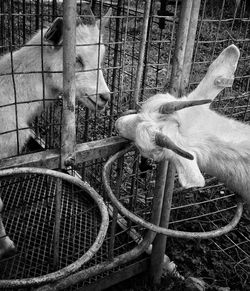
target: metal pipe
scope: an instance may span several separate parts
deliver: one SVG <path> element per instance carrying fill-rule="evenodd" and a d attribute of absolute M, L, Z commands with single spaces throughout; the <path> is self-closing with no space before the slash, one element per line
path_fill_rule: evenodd
<path fill-rule="evenodd" d="M 137 69 L 135 85 L 134 98 L 134 102 L 132 108 L 132 109 L 136 109 L 137 105 L 138 105 L 140 92 L 142 78 L 143 72 L 143 64 L 145 57 L 145 48 L 147 39 L 148 27 L 149 19 L 151 4 L 151 0 L 146 0 L 148 1 L 145 1 L 144 17 L 143 24 L 143 29 L 141 38 L 140 47 L 139 52 L 140 50 L 139 56 L 138 65 Z"/>
<path fill-rule="evenodd" d="M 50 176 L 67 182 L 78 187 L 83 190 L 83 195 L 89 195 L 94 201 L 98 207 L 101 217 L 101 224 L 94 242 L 86 252 L 79 258 L 74 262 L 61 269 L 51 273 L 37 277 L 17 279 L 0 280 L 0 290 L 7 288 L 18 288 L 31 286 L 53 282 L 66 277 L 72 273 L 74 273 L 82 267 L 82 265 L 89 261 L 95 254 L 100 248 L 106 236 L 109 224 L 109 220 L 108 211 L 106 206 L 101 196 L 86 182 L 84 182 L 77 178 L 63 173 L 47 169 L 35 168 L 12 168 L 10 169 L 0 171 L 0 177 L 23 174 L 42 175 Z"/>
<path fill-rule="evenodd" d="M 57 178 L 56 187 L 56 194 L 55 213 L 55 219 L 54 236 L 54 240 L 53 265 L 55 272 L 58 267 L 59 263 L 59 244 L 60 238 L 61 212 L 62 192 L 62 182 L 61 178 Z"/>
<path fill-rule="evenodd" d="M 128 210 L 123 205 L 120 201 L 118 201 L 113 192 L 110 186 L 109 177 L 111 169 L 112 164 L 119 158 L 129 152 L 133 150 L 132 145 L 122 150 L 109 158 L 109 159 L 104 166 L 103 171 L 103 183 L 107 193 L 112 202 L 114 206 L 118 208 L 118 211 L 131 220 L 137 224 L 139 224 L 143 227 L 153 231 L 154 232 L 162 234 L 169 236 L 180 238 L 192 239 L 196 238 L 197 239 L 209 239 L 214 238 L 227 233 L 233 229 L 238 223 L 241 217 L 243 210 L 243 203 L 239 202 L 233 218 L 230 223 L 225 226 L 215 230 L 204 232 L 190 232 L 174 230 L 158 226 L 158 224 L 154 224 L 145 220 Z M 160 197 L 159 193 L 156 191 L 153 201 L 155 204 L 155 196 Z M 161 206 L 161 199 L 156 202 Z M 161 212 L 158 208 L 157 216 Z M 154 212 L 152 209 L 152 216 L 156 214 Z M 158 187 L 161 185 L 157 185 Z"/>
<path fill-rule="evenodd" d="M 138 245 L 133 249 L 125 253 L 115 257 L 111 262 L 107 261 L 101 263 L 84 270 L 82 270 L 55 283 L 53 284 L 45 285 L 35 290 L 37 291 L 52 291 L 65 290 L 66 288 L 76 284 L 106 271 L 112 270 L 114 268 L 126 263 L 130 262 L 135 259 L 146 251 L 152 242 L 155 236 L 155 233 L 148 231 L 145 236 L 144 240 Z"/>
<path fill-rule="evenodd" d="M 185 57 L 185 53 L 189 30 L 189 26 L 192 8 L 193 2 L 195 1 L 183 0 L 182 3 L 179 23 L 177 33 L 177 37 L 175 47 L 175 52 L 173 58 L 173 63 L 171 75 L 170 85 L 171 91 L 170 93 L 175 96 L 180 96 L 180 91 L 182 79 L 182 72 L 184 64 Z"/>
<path fill-rule="evenodd" d="M 109 260 L 113 260 L 114 258 L 114 254 L 115 236 L 116 228 L 117 224 L 118 212 L 117 208 L 113 208 L 112 215 L 112 220 L 110 234 L 109 250 L 108 254 Z M 115 193 L 118 199 L 119 199 L 120 195 L 120 191 L 122 182 L 123 169 L 124 157 L 122 157 L 118 159 L 117 166 L 117 178 L 115 190 Z"/>
<path fill-rule="evenodd" d="M 184 59 L 184 63 L 182 73 L 182 79 L 180 85 L 180 94 L 181 96 L 186 95 L 186 91 L 189 81 L 190 74 L 192 62 L 192 60 L 194 48 L 196 34 L 199 15 L 200 6 L 201 0 L 195 0 L 197 1 L 192 1 L 192 8 L 189 26 L 188 37 L 186 43 L 186 47 Z"/>
<path fill-rule="evenodd" d="M 77 1 L 64 0 L 63 11 L 63 106 L 62 121 L 61 154 L 61 167 L 63 168 L 66 166 L 73 166 L 75 159 L 73 154 L 76 142 L 75 112 L 75 74 L 76 44 L 76 17 Z"/>
<path fill-rule="evenodd" d="M 66 289 L 68 287 L 78 283 L 88 278 L 92 277 L 126 263 L 137 258 L 137 257 L 146 252 L 154 239 L 156 234 L 152 231 L 148 231 L 145 236 L 143 240 L 133 249 L 125 253 L 115 257 L 111 262 L 107 261 L 94 266 L 76 273 L 53 284 L 43 286 L 37 289 L 37 291 L 54 291 Z M 162 197 L 157 195 L 162 193 L 160 192 L 156 193 L 153 202 L 152 208 L 151 225 L 158 225 L 160 220 L 160 213 Z M 118 158 L 118 159 L 124 156 L 124 153 L 128 151 L 128 149 L 124 150 L 115 155 L 105 166 L 103 170 L 103 178 L 107 185 L 109 185 L 109 180 L 111 167 L 113 162 Z"/>
<path fill-rule="evenodd" d="M 151 258 L 151 271 L 150 273 L 152 277 L 152 281 L 153 285 L 159 285 L 161 281 L 162 274 L 163 272 L 164 258 L 166 247 L 167 236 L 162 234 L 158 234 L 155 239 L 153 245 L 152 253 Z M 169 163 L 167 169 L 167 173 L 166 181 L 164 192 L 163 203 L 162 207 L 161 216 L 160 226 L 166 228 L 169 226 L 170 213 L 172 202 L 172 196 L 174 185 L 175 168 L 173 163 Z"/>
<path fill-rule="evenodd" d="M 196 31 L 200 5 L 200 1 L 195 1 L 183 0 L 182 2 L 180 18 L 177 35 L 171 78 L 170 85 L 170 93 L 176 97 L 180 97 L 184 91 L 185 86 L 189 79 L 190 69 Z M 164 258 L 167 238 L 163 235 L 158 234 L 153 245 L 151 260 L 151 273 L 153 284 L 158 285 L 160 284 L 163 268 Z M 167 229 L 169 224 L 169 220 L 171 208 L 173 191 L 174 186 L 175 168 L 171 161 L 169 162 L 166 183 L 162 212 L 161 217 L 160 227 Z"/>
<path fill-rule="evenodd" d="M 118 0 L 117 7 L 116 17 L 117 16 L 116 20 L 115 29 L 115 43 L 113 61 L 113 71 L 111 87 L 112 94 L 111 95 L 110 118 L 111 116 L 109 123 L 109 128 L 108 132 L 110 136 L 111 136 L 113 128 L 113 123 L 114 123 L 113 119 L 114 113 L 114 98 L 116 93 L 114 93 L 115 91 L 115 87 L 117 83 L 118 75 L 118 64 L 119 46 L 120 46 L 119 42 L 121 38 L 121 18 L 120 18 L 122 10 L 122 0 Z"/>

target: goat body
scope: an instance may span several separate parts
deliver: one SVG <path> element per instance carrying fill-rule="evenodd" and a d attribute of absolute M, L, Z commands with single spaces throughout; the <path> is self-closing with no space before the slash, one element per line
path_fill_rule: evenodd
<path fill-rule="evenodd" d="M 168 94 L 158 94 L 148 99 L 143 105 L 140 113 L 122 117 L 117 121 L 116 126 L 121 135 L 134 141 L 144 156 L 159 160 L 165 158 L 172 161 L 175 165 L 181 185 L 186 188 L 190 187 L 203 186 L 205 182 L 201 171 L 217 177 L 231 189 L 238 193 L 250 206 L 250 126 L 240 122 L 223 116 L 209 109 L 209 105 L 203 105 L 185 108 L 176 112 L 169 114 L 161 114 L 159 109 L 171 102 L 181 102 L 192 101 L 200 99 L 214 99 L 223 88 L 215 82 L 218 78 L 225 78 L 231 80 L 237 65 L 239 54 L 239 50 L 233 44 L 223 51 L 210 67 L 205 77 L 199 85 L 189 96 L 178 99 Z M 155 142 L 155 135 L 159 132 L 168 137 L 178 147 L 189 153 L 193 156 L 192 160 L 183 157 L 168 149 L 157 146 Z"/>

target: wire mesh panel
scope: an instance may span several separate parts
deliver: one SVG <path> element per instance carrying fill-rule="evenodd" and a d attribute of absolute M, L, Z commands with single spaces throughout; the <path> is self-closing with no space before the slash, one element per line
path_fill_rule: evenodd
<path fill-rule="evenodd" d="M 248 122 L 249 118 L 248 110 L 250 93 L 249 86 L 249 69 L 250 65 L 249 50 L 250 32 L 249 28 L 250 16 L 248 1 L 241 1 L 237 4 L 233 1 L 202 1 L 201 5 L 191 72 L 188 91 L 194 89 L 204 75 L 209 65 L 224 48 L 233 43 L 238 46 L 241 54 L 236 72 L 233 86 L 224 90 L 215 100 L 212 104 L 212 108 L 224 115 L 228 116 L 241 121 Z M 247 291 L 250 287 L 249 274 L 250 244 L 248 227 L 249 215 L 246 210 L 237 228 L 225 236 L 208 241 L 193 242 L 189 241 L 185 242 L 172 238 L 167 240 L 167 250 L 171 249 L 174 258 L 180 269 L 185 272 L 194 272 L 212 286 L 228 286 L 234 290 L 242 289 Z M 220 182 L 213 178 L 207 177 L 205 188 L 191 190 L 175 190 L 171 215 L 170 227 L 187 227 L 191 230 L 201 229 L 205 231 L 209 227 L 217 228 L 229 220 L 228 214 L 232 211 L 229 206 L 235 195 L 224 187 Z M 183 248 L 187 251 L 184 255 L 180 255 Z M 227 210 L 221 211 L 220 206 Z M 213 218 L 209 214 L 213 212 Z"/>
<path fill-rule="evenodd" d="M 249 118 L 248 114 L 249 94 L 249 7 L 247 0 L 236 3 L 232 1 L 202 1 L 199 19 L 191 73 L 187 93 L 195 88 L 204 75 L 209 65 L 224 48 L 233 43 L 239 47 L 241 54 L 232 89 L 227 89 L 213 102 L 212 107 L 221 113 L 239 120 L 247 122 Z M 246 211 L 243 217 L 236 229 L 224 237 L 198 243 L 190 241 L 186 242 L 179 239 L 169 239 L 167 248 L 173 256 L 182 271 L 188 273 L 192 272 L 202 277 L 213 286 L 229 286 L 236 289 L 249 289 L 249 254 L 248 215 Z M 171 216 L 170 227 L 178 230 L 195 231 L 207 231 L 211 229 L 217 229 L 231 220 L 233 211 L 235 207 L 235 195 L 214 178 L 206 176 L 206 186 L 200 189 L 182 190 L 176 181 Z M 129 176 L 127 168 L 134 169 L 134 165 L 127 160 L 124 167 L 124 180 L 120 190 L 122 194 L 120 200 L 124 206 L 144 218 L 146 213 L 150 214 L 150 207 L 147 202 L 147 198 L 152 196 L 151 190 L 144 192 L 141 180 L 141 173 L 135 170 L 136 174 L 132 177 Z M 163 89 L 160 84 L 164 83 L 166 89 L 169 85 L 168 73 L 171 69 L 171 63 L 164 63 L 162 71 L 151 65 L 149 60 L 157 55 L 155 50 L 151 50 L 147 50 L 147 60 L 142 91 L 144 98 L 153 93 Z M 153 36 L 158 40 L 161 34 L 157 34 L 152 20 L 150 24 L 149 33 L 154 32 Z M 152 76 L 153 68 L 158 72 L 165 74 L 163 78 Z M 159 41 L 159 55 L 165 54 L 164 45 Z M 146 186 L 154 184 L 152 176 Z M 149 80 L 157 80 L 158 88 Z M 182 254 L 187 245 L 187 254 Z M 177 16 L 179 10 L 176 2 Z M 151 45 L 149 37 L 147 46 Z M 171 10 L 174 6 L 166 6 Z M 114 193 L 118 192 L 114 186 Z M 125 182 L 127 177 L 130 182 Z M 131 159 L 136 163 L 137 159 Z M 215 268 L 219 272 L 214 273 Z M 171 41 L 175 41 L 174 36 Z M 165 55 L 165 61 L 168 56 Z"/>
<path fill-rule="evenodd" d="M 145 22 L 146 1 L 136 1 L 104 0 L 92 2 L 92 10 L 97 17 L 101 17 L 112 7 L 112 14 L 102 39 L 98 38 L 98 60 L 100 56 L 100 43 L 105 43 L 106 51 L 102 66 L 104 78 L 111 93 L 110 100 L 107 107 L 100 112 L 96 106 L 92 111 L 77 100 L 76 113 L 77 137 L 78 143 L 100 139 L 115 135 L 114 124 L 118 116 L 127 109 L 134 107 L 136 102 L 135 88 L 140 81 L 138 103 L 139 105 L 150 96 L 170 88 L 170 80 L 176 35 L 176 30 L 179 22 L 181 1 L 150 1 L 150 16 L 145 31 Z M 20 138 L 17 133 L 17 129 L 21 132 L 31 128 L 33 140 L 23 147 L 17 145 L 17 149 L 13 156 L 36 150 L 61 148 L 61 123 L 62 97 L 61 90 L 55 89 L 56 100 L 46 100 L 47 93 L 44 79 L 47 73 L 52 77 L 63 72 L 61 68 L 48 71 L 41 60 L 38 66 L 26 70 L 15 68 L 11 69 L 15 55 L 14 51 L 24 46 L 29 47 L 28 41 L 35 32 L 62 15 L 62 0 L 5 0 L 0 2 L 0 55 L 10 52 L 10 64 L 7 69 L 1 65 L 0 80 L 8 75 L 11 85 L 11 100 L 10 104 L 0 102 L 0 113 L 11 105 L 28 101 L 16 99 L 20 94 L 16 81 L 20 78 L 40 76 L 39 96 L 35 94 L 33 102 L 42 102 L 41 111 L 33 116 L 29 124 L 20 124 L 18 118 L 13 119 L 14 127 L 6 128 L 0 132 L 0 137 L 15 132 L 15 144 Z M 239 47 L 241 56 L 232 89 L 226 89 L 212 104 L 213 108 L 221 113 L 245 122 L 249 122 L 249 70 L 250 66 L 249 51 L 249 5 L 247 0 L 236 1 L 230 0 L 213 1 L 203 0 L 201 5 L 192 66 L 187 93 L 194 89 L 204 75 L 209 65 L 224 48 L 233 43 Z M 224 237 L 200 243 L 175 239 L 168 239 L 168 251 L 184 273 L 190 272 L 208 279 L 209 283 L 213 283 L 216 278 L 218 285 L 226 285 L 245 289 L 249 288 L 249 259 L 250 255 L 248 220 L 246 213 L 237 229 Z M 183 190 L 176 181 L 170 224 L 171 228 L 189 231 L 204 231 L 217 228 L 227 223 L 231 219 L 235 204 L 234 194 L 213 178 L 208 176 L 206 186 L 200 189 Z M 120 193 L 120 199 L 126 207 L 145 219 L 150 218 L 155 182 L 155 174 L 154 169 L 147 170 L 148 165 L 144 168 L 140 156 L 134 152 L 127 155 L 124 160 L 112 173 L 113 190 Z M 30 220 L 31 226 L 23 242 L 18 235 L 22 232 L 16 230 L 10 231 L 14 239 L 20 242 L 22 251 L 27 249 L 25 244 L 30 236 L 35 249 L 30 255 L 31 260 L 43 261 L 49 261 L 50 248 L 34 259 L 36 248 L 40 242 L 32 241 L 31 230 L 38 231 L 34 228 L 38 221 L 31 221 L 31 212 L 38 219 L 44 218 L 49 221 L 54 215 L 52 210 L 43 211 L 49 200 L 53 206 L 54 196 L 41 194 L 36 201 L 31 197 L 30 189 L 24 196 L 26 200 L 18 200 L 17 193 L 13 187 L 18 208 L 13 209 L 6 195 L 5 201 L 7 210 L 13 211 L 13 222 L 11 217 L 7 219 L 6 227 L 14 227 L 24 217 Z M 108 200 L 111 222 L 108 236 L 98 254 L 89 263 L 89 267 L 101 263 L 133 248 L 137 242 L 133 229 L 140 239 L 146 230 L 121 216 L 119 224 L 118 214 L 112 214 L 113 208 Z M 101 182 L 101 171 L 105 161 L 100 159 L 75 166 L 75 170 L 94 187 L 105 196 Z M 86 237 L 76 238 L 71 246 L 65 246 L 67 254 L 60 263 L 62 267 L 72 259 L 73 251 Z M 26 275 L 40 275 L 46 273 L 48 266 L 39 270 L 30 270 Z M 79 0 L 77 4 L 78 14 L 83 17 L 85 1 Z M 76 221 L 72 220 L 69 231 L 65 223 L 65 229 L 69 234 L 76 227 Z M 10 268 L 16 277 L 18 264 L 5 267 L 4 271 Z M 146 33 L 145 53 L 142 54 L 142 33 Z M 46 225 L 36 237 L 49 240 L 49 233 L 42 237 Z M 39 42 L 39 60 L 43 57 L 45 48 Z M 73 201 L 74 207 L 67 210 L 66 217 L 76 208 L 82 206 Z M 110 273 L 106 273 L 95 278 L 90 278 L 87 283 L 91 283 Z M 39 190 L 46 182 L 37 177 Z M 98 95 L 98 82 L 95 82 L 93 95 Z M 141 58 L 142 79 L 137 75 Z M 65 204 L 72 200 L 66 192 Z M 29 182 L 19 181 L 17 176 L 17 182 L 25 186 Z M 210 271 L 215 268 L 221 270 L 216 274 Z M 30 256 L 20 261 L 20 265 L 28 260 Z M 119 170 L 122 178 L 118 186 Z M 28 200 L 28 204 L 24 207 L 22 202 Z M 48 232 L 54 226 L 48 224 Z M 17 117 L 18 111 L 12 114 Z M 125 226 L 118 225 L 123 221 Z M 86 42 L 84 46 L 91 47 Z M 2 94 L 10 93 L 5 90 Z M 0 118 L 1 124 L 5 121 Z"/>
<path fill-rule="evenodd" d="M 49 282 L 66 276 L 80 268 L 86 262 L 99 250 L 105 237 L 108 225 L 108 213 L 102 200 L 98 195 L 89 185 L 67 175 L 48 170 L 29 168 L 23 168 L 1 172 L 0 193 L 5 207 L 1 214 L 8 234 L 16 244 L 17 252 L 11 257 L 1 257 L 0 274 L 0 287 L 24 287 Z"/>

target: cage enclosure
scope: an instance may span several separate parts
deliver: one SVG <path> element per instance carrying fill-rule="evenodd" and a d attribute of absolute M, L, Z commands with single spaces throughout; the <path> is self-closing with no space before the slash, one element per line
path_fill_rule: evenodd
<path fill-rule="evenodd" d="M 2 170 L 0 174 L 1 178 L 0 186 L 2 199 L 5 206 L 2 216 L 6 227 L 11 234 L 17 248 L 17 253 L 11 258 L 2 258 L 0 267 L 1 273 L 0 288 L 30 286 L 50 282 L 63 278 L 76 271 L 85 263 L 89 261 L 101 246 L 106 234 L 108 226 L 108 213 L 102 198 L 87 183 L 69 175 L 47 169 L 31 168 L 15 168 L 17 169 Z"/>
<path fill-rule="evenodd" d="M 2 219 L 7 234 L 17 247 L 17 252 L 9 258 L 0 259 L 0 288 L 27 288 L 34 283 L 39 290 L 102 290 L 151 268 L 155 283 L 159 283 L 164 267 L 169 275 L 183 282 L 188 274 L 204 278 L 208 284 L 246 290 L 250 288 L 249 272 L 250 254 L 249 218 L 245 210 L 237 227 L 242 205 L 235 200 L 235 194 L 214 177 L 206 176 L 206 185 L 201 188 L 184 189 L 180 187 L 172 168 L 164 163 L 158 164 L 144 160 L 135 148 L 121 154 L 106 174 L 117 201 L 145 222 L 139 224 L 117 208 L 105 190 L 102 172 L 109 157 L 128 147 L 128 141 L 116 136 L 115 121 L 127 109 L 139 110 L 143 102 L 156 93 L 168 92 L 177 97 L 184 96 L 198 85 L 212 61 L 230 44 L 235 44 L 241 53 L 232 87 L 224 90 L 211 105 L 214 111 L 249 124 L 250 73 L 249 40 L 249 5 L 247 0 L 158 1 L 154 0 L 139 1 L 103 0 L 84 1 L 38 0 L 2 0 L 0 4 L 0 85 L 0 170 L 0 197 L 3 201 Z M 219 232 L 232 221 L 230 231 L 219 237 L 212 236 L 206 240 L 184 240 L 176 236 L 158 236 L 146 225 L 154 225 L 169 235 L 172 231 L 190 233 L 201 233 L 201 238 L 209 231 Z M 22 137 L 28 130 L 30 138 L 23 143 Z M 39 110 L 32 114 L 32 105 L 40 105 Z M 80 85 L 85 99 L 81 100 L 78 93 Z M 19 116 L 31 116 L 28 123 Z M 17 58 L 24 50 L 30 52 L 24 56 Z M 10 155 L 6 154 L 14 144 L 14 149 Z M 170 263 L 175 260 L 178 270 Z M 55 58 L 62 63 L 54 65 Z M 90 5 L 95 16 L 87 9 Z M 36 42 L 28 42 L 36 36 Z M 55 86 L 49 90 L 53 80 Z M 42 29 L 45 33 L 35 34 Z M 39 53 L 34 57 L 31 51 Z M 15 171 L 7 168 L 18 167 Z M 24 167 L 34 167 L 26 171 Z M 165 192 L 171 195 L 164 197 Z"/>

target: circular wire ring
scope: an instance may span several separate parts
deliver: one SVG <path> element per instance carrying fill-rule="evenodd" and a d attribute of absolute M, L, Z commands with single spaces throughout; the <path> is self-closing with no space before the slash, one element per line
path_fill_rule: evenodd
<path fill-rule="evenodd" d="M 135 147 L 131 145 L 111 156 L 104 166 L 103 171 L 103 180 L 106 191 L 110 199 L 117 209 L 121 213 L 134 222 L 152 231 L 169 236 L 188 239 L 193 238 L 205 239 L 212 238 L 225 234 L 232 230 L 238 223 L 242 215 L 243 209 L 243 204 L 240 202 L 238 202 L 235 215 L 234 216 L 230 223 L 225 226 L 215 230 L 206 232 L 190 232 L 174 230 L 169 229 L 158 226 L 147 221 L 136 215 L 123 206 L 114 195 L 109 182 L 110 173 L 112 164 L 118 159 L 133 149 Z"/>
<path fill-rule="evenodd" d="M 63 173 L 48 169 L 27 167 L 23 168 L 13 168 L 0 171 L 0 177 L 13 175 L 20 174 L 38 174 L 51 176 L 56 178 L 60 178 L 79 187 L 85 191 L 92 198 L 99 208 L 102 220 L 98 234 L 93 244 L 86 253 L 74 262 L 67 266 L 55 272 L 40 276 L 31 278 L 17 279 L 0 280 L 0 287 L 18 287 L 29 286 L 51 282 L 64 278 L 69 275 L 77 271 L 80 267 L 91 259 L 100 248 L 105 238 L 108 229 L 109 221 L 109 217 L 107 207 L 104 202 L 101 196 L 86 182 L 84 182 L 79 179 L 69 175 Z"/>

